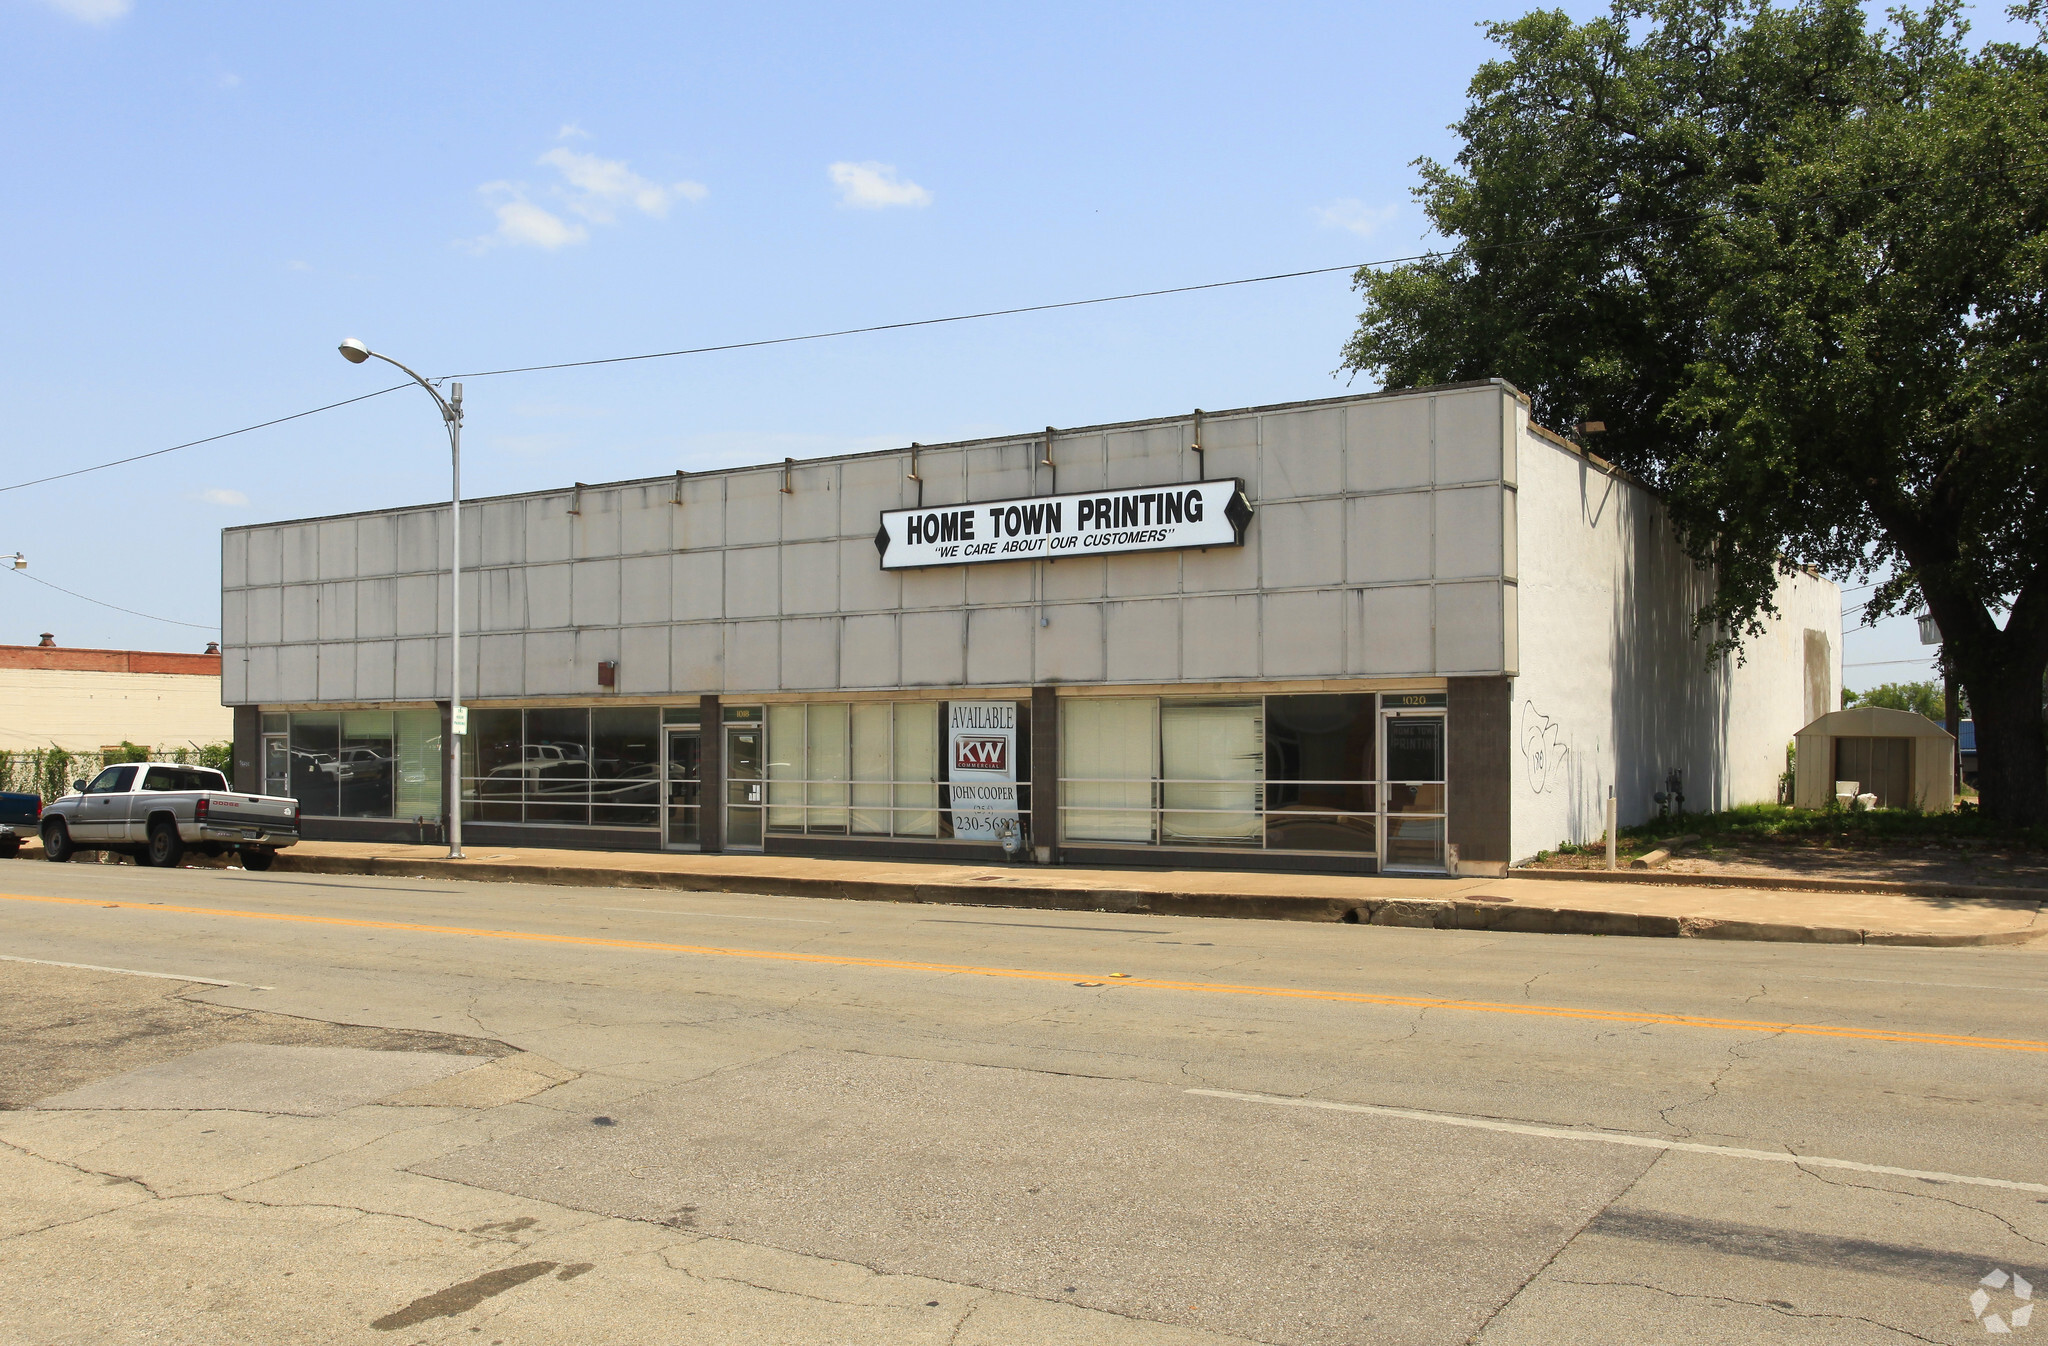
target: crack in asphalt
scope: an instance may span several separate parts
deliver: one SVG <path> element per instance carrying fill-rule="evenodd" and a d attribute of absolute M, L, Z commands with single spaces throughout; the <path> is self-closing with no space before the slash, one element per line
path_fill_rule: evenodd
<path fill-rule="evenodd" d="M 1889 1323 L 1853 1314 L 1806 1312 L 1765 1301 L 1748 1300 L 1728 1295 L 1680 1292 L 1644 1282 L 1630 1281 L 1585 1281 L 1559 1277 L 1557 1283 L 1592 1288 L 1634 1288 L 1683 1300 L 1701 1300 L 1762 1309 L 1782 1317 L 1807 1320 L 1831 1320 L 1866 1324 L 1913 1340 L 1941 1345 L 1940 1339 L 1925 1336 Z"/>
<path fill-rule="evenodd" d="M 1492 1323 L 1565 1253 L 1605 1212 L 1624 1199 L 1645 1180 L 1669 1152 L 1660 1150 L 1622 1190 L 1604 1202 L 1561 1242 L 1488 1312 L 1467 1338 L 1468 1345 L 1478 1340 Z"/>
<path fill-rule="evenodd" d="M 1795 1162 L 1793 1166 L 1799 1173 L 1831 1186 L 1943 1203 L 1985 1217 L 2002 1225 L 2016 1238 L 2039 1247 L 2048 1248 L 2048 1240 L 2036 1238 L 2024 1232 L 2003 1216 L 1993 1211 L 1948 1197 L 1929 1192 L 1880 1186 L 1827 1177 L 1809 1168 L 1804 1164 Z"/>
<path fill-rule="evenodd" d="M 1674 1103 L 1658 1110 L 1658 1114 L 1667 1128 L 1688 1139 L 1695 1137 L 1692 1129 L 1673 1120 L 1671 1114 L 1681 1109 L 1702 1106 L 1718 1097 L 1722 1080 L 1739 1065 L 1750 1064 L 1750 1059 L 1740 1053 L 1747 1047 L 1757 1046 L 1783 1036 L 1784 1029 L 1766 1034 L 1752 1042 L 1733 1042 L 1728 1045 L 1725 1053 L 1728 1059 L 1707 1082 L 1707 1092 L 1698 1098 Z"/>

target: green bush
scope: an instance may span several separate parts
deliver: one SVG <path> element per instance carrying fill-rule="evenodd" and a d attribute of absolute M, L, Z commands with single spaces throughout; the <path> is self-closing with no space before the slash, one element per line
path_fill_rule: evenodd
<path fill-rule="evenodd" d="M 73 763 L 72 755 L 63 749 L 54 747 L 43 755 L 38 788 L 45 802 L 59 798 L 70 791 L 71 785 L 69 778 Z"/>

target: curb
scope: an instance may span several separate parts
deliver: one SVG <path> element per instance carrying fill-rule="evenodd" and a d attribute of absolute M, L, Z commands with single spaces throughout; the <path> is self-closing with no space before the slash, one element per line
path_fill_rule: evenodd
<path fill-rule="evenodd" d="M 2048 903 L 2048 889 L 1944 883 L 1924 883 L 1822 878 L 1787 878 L 1764 875 L 1685 874 L 1654 870 L 1590 870 L 1510 868 L 1505 877 L 1519 879 L 1763 890 L 1959 898 L 2001 902 Z"/>
<path fill-rule="evenodd" d="M 1346 923 L 1402 928 L 1841 944 L 1944 946 L 2016 945 L 2042 936 L 2034 929 L 1973 934 L 1882 931 L 1791 923 L 1757 922 L 1511 904 L 1507 899 L 1445 900 L 1422 898 L 1371 899 L 1012 885 L 1002 886 L 626 870 L 463 861 L 279 854 L 273 872 L 390 877 L 427 877 L 579 887 L 606 887 L 1129 914 Z"/>

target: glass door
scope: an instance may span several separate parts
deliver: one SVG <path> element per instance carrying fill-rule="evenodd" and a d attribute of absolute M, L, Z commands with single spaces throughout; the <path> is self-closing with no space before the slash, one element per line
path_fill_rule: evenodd
<path fill-rule="evenodd" d="M 290 797 L 288 740 L 285 734 L 264 734 L 263 739 L 263 794 L 275 797 Z"/>
<path fill-rule="evenodd" d="M 755 725 L 726 726 L 725 757 L 727 788 L 725 831 L 726 850 L 762 850 L 764 825 L 763 726 Z"/>
<path fill-rule="evenodd" d="M 663 810 L 664 844 L 669 849 L 696 849 L 700 846 L 701 788 L 701 737 L 697 728 L 667 730 L 664 757 Z"/>
<path fill-rule="evenodd" d="M 1383 715 L 1383 757 L 1381 794 L 1383 818 L 1383 868 L 1443 871 L 1445 867 L 1445 720 L 1441 714 L 1388 713 Z"/>

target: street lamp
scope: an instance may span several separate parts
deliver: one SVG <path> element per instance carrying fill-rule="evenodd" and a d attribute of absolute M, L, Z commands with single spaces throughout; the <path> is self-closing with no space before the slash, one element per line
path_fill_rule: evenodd
<path fill-rule="evenodd" d="M 9 557 L 0 557 L 10 563 L 12 569 L 25 572 L 28 568 L 28 561 L 23 553 L 18 552 Z"/>
<path fill-rule="evenodd" d="M 447 428 L 451 449 L 452 477 L 451 521 L 451 707 L 447 773 L 454 795 L 447 801 L 449 821 L 448 859 L 465 858 L 461 847 L 462 783 L 461 739 L 466 732 L 466 710 L 460 696 L 460 430 L 462 415 L 462 383 L 450 384 L 450 396 L 445 398 L 431 382 L 401 363 L 371 349 L 358 339 L 348 338 L 338 345 L 341 355 L 351 363 L 360 365 L 373 357 L 392 365 L 411 377 L 437 402 Z"/>

